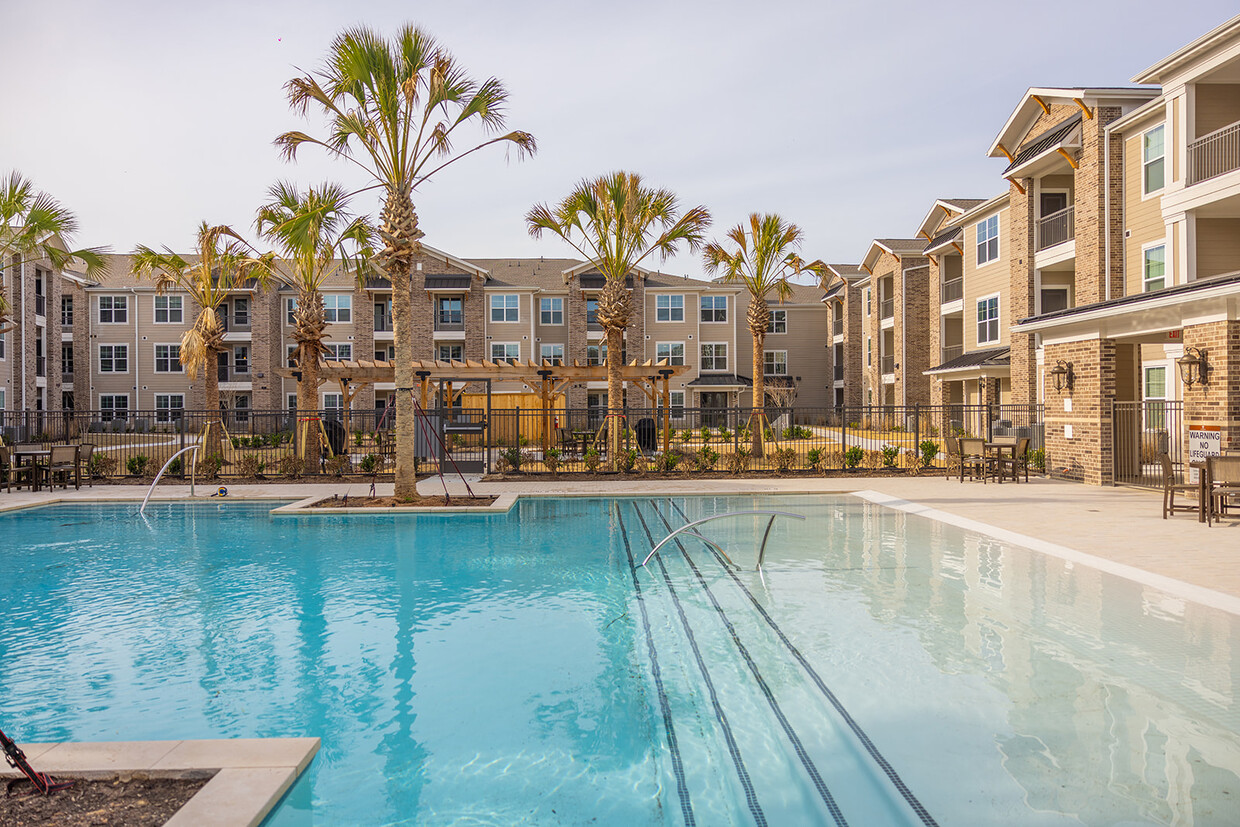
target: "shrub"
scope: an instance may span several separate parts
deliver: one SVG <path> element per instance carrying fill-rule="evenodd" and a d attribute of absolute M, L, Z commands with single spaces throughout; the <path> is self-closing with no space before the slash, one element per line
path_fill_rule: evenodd
<path fill-rule="evenodd" d="M 889 429 L 891 432 L 898 433 L 902 433 L 906 431 L 905 426 L 897 424 L 892 424 Z"/>
<path fill-rule="evenodd" d="M 1040 448 L 1035 450 L 1031 450 L 1027 452 L 1027 462 L 1036 469 L 1041 472 L 1045 472 L 1046 468 L 1046 451 Z"/>
<path fill-rule="evenodd" d="M 597 448 L 591 447 L 585 451 L 583 458 L 583 462 L 587 470 L 591 473 L 597 473 L 601 463 L 601 457 Z"/>
<path fill-rule="evenodd" d="M 526 447 L 529 445 L 529 441 L 528 437 L 522 434 L 518 438 L 518 447 Z"/>
<path fill-rule="evenodd" d="M 732 435 L 731 431 L 725 427 L 719 429 L 718 435 L 721 441 L 725 442 L 731 439 Z"/>
<path fill-rule="evenodd" d="M 639 454 L 637 450 L 633 449 L 625 449 L 620 452 L 617 459 L 618 469 L 625 473 L 629 473 L 633 471 L 636 465 Z"/>
<path fill-rule="evenodd" d="M 363 446 L 364 434 L 361 430 L 356 430 L 353 435 L 354 439 L 354 444 L 357 448 Z"/>
<path fill-rule="evenodd" d="M 815 447 L 808 450 L 806 456 L 807 466 L 816 473 L 822 473 L 826 455 L 824 449 Z"/>
<path fill-rule="evenodd" d="M 894 468 L 901 450 L 896 446 L 886 446 L 881 449 L 881 460 L 884 467 Z"/>
<path fill-rule="evenodd" d="M 343 477 L 346 471 L 351 470 L 351 463 L 348 456 L 341 454 L 328 458 L 325 463 L 325 468 L 327 472 L 336 477 Z"/>
<path fill-rule="evenodd" d="M 512 446 L 505 449 L 501 452 L 501 458 L 507 462 L 509 469 L 515 472 L 520 472 L 524 457 L 522 452 L 518 446 Z"/>
<path fill-rule="evenodd" d="M 861 428 L 861 423 L 856 421 L 847 423 L 847 427 L 851 429 L 858 430 Z"/>
<path fill-rule="evenodd" d="M 845 467 L 851 470 L 857 468 L 864 458 L 864 452 L 862 448 L 854 445 L 849 447 L 844 453 L 844 461 Z"/>
<path fill-rule="evenodd" d="M 562 453 L 560 449 L 555 447 L 550 447 L 544 453 L 542 461 L 545 467 L 554 475 L 557 473 L 562 463 Z"/>
<path fill-rule="evenodd" d="M 770 442 L 774 440 L 774 434 L 770 427 L 764 426 L 763 433 L 765 442 Z"/>
<path fill-rule="evenodd" d="M 680 437 L 683 442 L 688 442 L 692 440 L 693 436 L 693 431 L 689 429 L 685 429 L 680 432 Z"/>
<path fill-rule="evenodd" d="M 931 425 L 926 430 L 927 435 L 931 437 L 937 437 L 939 434 L 939 427 Z"/>
<path fill-rule="evenodd" d="M 711 429 L 706 426 L 702 426 L 700 430 L 700 435 L 703 445 L 709 444 L 712 434 Z"/>
<path fill-rule="evenodd" d="M 682 460 L 682 455 L 676 451 L 669 450 L 659 455 L 657 462 L 657 469 L 666 472 L 674 472 Z"/>
<path fill-rule="evenodd" d="M 784 440 L 803 439 L 811 439 L 814 435 L 812 431 L 808 428 L 796 425 L 791 425 L 784 429 L 783 436 Z"/>
<path fill-rule="evenodd" d="M 224 456 L 218 452 L 207 455 L 205 458 L 200 459 L 197 464 L 197 471 L 201 474 L 204 479 L 212 479 L 217 478 L 225 462 Z"/>
<path fill-rule="evenodd" d="M 796 452 L 793 448 L 787 447 L 779 449 L 774 452 L 773 459 L 777 473 L 781 474 L 789 470 L 796 461 Z"/>
<path fill-rule="evenodd" d="M 375 473 L 383 467 L 384 463 L 383 457 L 378 454 L 370 453 L 363 456 L 359 463 L 359 469 L 364 473 Z"/>
<path fill-rule="evenodd" d="M 876 470 L 883 464 L 883 454 L 877 450 L 866 450 L 863 454 L 863 463 L 868 470 Z"/>
<path fill-rule="evenodd" d="M 694 456 L 694 464 L 699 471 L 706 472 L 714 470 L 718 462 L 720 455 L 716 452 L 708 447 L 704 447 Z"/>
<path fill-rule="evenodd" d="M 182 475 L 184 466 L 183 456 L 178 456 L 169 463 L 166 474 L 177 476 Z"/>
<path fill-rule="evenodd" d="M 277 468 L 280 475 L 285 478 L 290 479 L 295 479 L 301 476 L 304 470 L 304 464 L 302 459 L 294 454 L 290 454 L 283 457 L 278 461 Z"/>
<path fill-rule="evenodd" d="M 239 476 L 249 478 L 256 477 L 260 475 L 265 465 L 256 454 L 245 454 L 237 461 L 237 472 Z"/>
<path fill-rule="evenodd" d="M 126 465 L 129 474 L 133 476 L 142 476 L 151 459 L 146 455 L 140 454 L 129 458 Z"/>
<path fill-rule="evenodd" d="M 927 439 L 922 441 L 919 446 L 921 463 L 923 468 L 928 468 L 932 466 L 939 452 L 940 445 L 934 440 Z"/>
<path fill-rule="evenodd" d="M 750 460 L 750 450 L 742 448 L 733 453 L 728 455 L 725 461 L 727 470 L 731 473 L 737 474 L 748 469 Z"/>

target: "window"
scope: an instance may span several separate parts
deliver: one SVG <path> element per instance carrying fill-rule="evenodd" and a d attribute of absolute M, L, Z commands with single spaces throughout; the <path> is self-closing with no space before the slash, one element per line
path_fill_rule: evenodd
<path fill-rule="evenodd" d="M 74 370 L 73 351 L 73 345 L 70 343 L 66 343 L 61 346 L 62 375 L 68 376 L 73 374 Z"/>
<path fill-rule="evenodd" d="M 549 361 L 553 364 L 562 366 L 564 357 L 564 344 L 542 344 L 540 347 L 540 361 Z"/>
<path fill-rule="evenodd" d="M 323 299 L 325 311 L 325 320 L 329 323 L 351 323 L 351 305 L 352 295 L 325 295 Z"/>
<path fill-rule="evenodd" d="M 866 362 L 867 366 L 872 366 L 872 338 L 867 337 L 866 342 Z"/>
<path fill-rule="evenodd" d="M 375 302 L 373 306 L 374 311 L 373 318 L 374 330 L 382 332 L 387 331 L 392 331 L 391 310 L 391 300 L 384 302 Z"/>
<path fill-rule="evenodd" d="M 297 393 L 291 393 L 287 395 L 286 403 L 287 401 L 287 408 L 291 411 L 297 410 Z"/>
<path fill-rule="evenodd" d="M 0 388 L 0 411 L 6 410 L 6 389 Z"/>
<path fill-rule="evenodd" d="M 656 300 L 656 321 L 663 322 L 684 322 L 684 295 L 657 295 Z"/>
<path fill-rule="evenodd" d="M 727 369 L 727 343 L 704 344 L 701 347 L 701 371 L 723 371 Z"/>
<path fill-rule="evenodd" d="M 70 296 L 62 296 L 61 305 L 62 327 L 67 328 L 71 328 L 73 324 L 73 298 Z"/>
<path fill-rule="evenodd" d="M 127 323 L 127 296 L 99 296 L 99 323 Z"/>
<path fill-rule="evenodd" d="M 180 358 L 180 345 L 173 344 L 171 345 L 155 345 L 154 351 L 155 373 L 183 373 L 183 368 Z"/>
<path fill-rule="evenodd" d="M 683 342 L 665 342 L 656 344 L 656 361 L 667 359 L 669 365 L 685 365 L 685 347 Z"/>
<path fill-rule="evenodd" d="M 727 322 L 727 296 L 702 296 L 700 300 L 700 322 Z"/>
<path fill-rule="evenodd" d="M 183 323 L 183 298 L 179 296 L 156 296 L 154 300 L 155 311 L 154 322 L 159 323 Z"/>
<path fill-rule="evenodd" d="M 1044 314 L 1067 309 L 1069 306 L 1069 291 L 1067 287 L 1043 287 L 1040 294 L 1041 302 L 1040 313 Z"/>
<path fill-rule="evenodd" d="M 999 338 L 999 297 L 996 295 L 981 299 L 977 303 L 977 340 L 978 344 L 997 342 Z"/>
<path fill-rule="evenodd" d="M 787 350 L 780 350 L 778 351 L 764 351 L 763 371 L 764 375 L 773 376 L 786 376 L 788 372 L 787 369 Z"/>
<path fill-rule="evenodd" d="M 684 405 L 685 391 L 669 391 L 669 414 L 671 419 L 683 419 L 684 415 Z M 661 418 L 663 405 L 662 395 L 660 395 L 657 401 L 656 406 L 657 414 L 656 419 Z"/>
<path fill-rule="evenodd" d="M 542 298 L 540 301 L 540 323 L 544 325 L 559 325 L 563 324 L 563 298 Z"/>
<path fill-rule="evenodd" d="M 334 343 L 324 342 L 325 353 L 323 358 L 334 360 L 347 361 L 352 359 L 352 347 L 351 343 Z"/>
<path fill-rule="evenodd" d="M 250 322 L 249 309 L 249 298 L 235 298 L 233 301 L 233 316 L 235 325 L 240 327 L 249 326 Z M 351 302 L 351 297 L 347 297 Z M 347 321 L 347 318 L 341 321 Z"/>
<path fill-rule="evenodd" d="M 184 394 L 155 394 L 156 423 L 170 423 L 180 421 L 184 407 Z"/>
<path fill-rule="evenodd" d="M 519 322 L 519 295 L 492 295 L 490 299 L 491 303 L 491 322 Z"/>
<path fill-rule="evenodd" d="M 286 324 L 290 326 L 295 326 L 295 314 L 297 307 L 297 302 L 296 298 L 290 297 L 285 300 L 286 312 Z"/>
<path fill-rule="evenodd" d="M 598 299 L 586 299 L 586 322 L 588 327 L 594 326 L 598 326 L 597 314 L 598 304 Z"/>
<path fill-rule="evenodd" d="M 868 316 L 872 315 L 872 295 L 871 288 L 866 288 L 865 293 L 865 314 Z"/>
<path fill-rule="evenodd" d="M 116 419 L 125 420 L 128 409 L 128 395 L 120 394 L 122 395 L 100 395 L 99 399 L 100 417 L 104 421 L 110 421 L 115 418 Z"/>
<path fill-rule="evenodd" d="M 249 346 L 236 346 L 233 350 L 233 363 L 234 373 L 239 374 L 244 374 L 249 373 Z"/>
<path fill-rule="evenodd" d="M 464 358 L 464 346 L 461 344 L 442 344 L 438 346 L 438 352 L 437 359 L 440 361 L 462 361 Z"/>
<path fill-rule="evenodd" d="M 1165 279 L 1165 244 L 1143 250 L 1143 291 L 1147 292 L 1162 289 L 1166 286 Z"/>
<path fill-rule="evenodd" d="M 6 341 L 7 333 L 0 333 L 0 360 L 4 360 L 6 357 Z"/>
<path fill-rule="evenodd" d="M 994 215 L 976 224 L 977 240 L 977 265 L 981 266 L 997 259 L 999 255 L 999 236 L 998 215 Z"/>
<path fill-rule="evenodd" d="M 1145 426 L 1145 430 L 1166 429 L 1166 409 L 1165 400 L 1167 396 L 1166 379 L 1166 367 L 1144 367 Z"/>
<path fill-rule="evenodd" d="M 100 345 L 99 350 L 100 373 L 128 373 L 127 358 L 127 345 Z"/>
<path fill-rule="evenodd" d="M 784 309 L 772 309 L 769 315 L 769 333 L 778 334 L 783 334 L 787 332 L 787 319 L 786 315 L 787 311 Z"/>
<path fill-rule="evenodd" d="M 607 347 L 606 343 L 599 343 L 598 345 L 587 345 L 587 364 L 593 366 L 605 365 L 607 356 Z"/>
<path fill-rule="evenodd" d="M 338 413 L 344 411 L 343 395 L 339 393 L 324 393 L 322 397 L 323 401 L 323 408 L 324 412 L 333 413 Z"/>
<path fill-rule="evenodd" d="M 437 329 L 463 329 L 463 300 L 459 297 L 438 297 L 436 301 L 436 321 Z"/>
<path fill-rule="evenodd" d="M 1143 193 L 1148 194 L 1164 188 L 1165 180 L 1165 148 L 1164 143 L 1165 127 L 1161 125 L 1145 133 L 1142 140 L 1143 146 Z"/>
<path fill-rule="evenodd" d="M 493 343 L 491 345 L 491 360 L 497 362 L 516 362 L 519 358 L 519 343 Z"/>

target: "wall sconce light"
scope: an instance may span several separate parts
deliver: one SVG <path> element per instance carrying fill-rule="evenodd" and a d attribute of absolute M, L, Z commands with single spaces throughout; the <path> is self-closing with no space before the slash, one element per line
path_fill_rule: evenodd
<path fill-rule="evenodd" d="M 1062 360 L 1057 360 L 1055 367 L 1050 372 L 1054 386 L 1057 391 L 1061 391 L 1065 389 L 1072 390 L 1074 385 L 1074 380 L 1073 363 Z"/>
<path fill-rule="evenodd" d="M 1176 360 L 1181 379 L 1185 386 L 1190 388 L 1196 383 L 1203 385 L 1208 384 L 1208 374 L 1210 367 L 1207 361 L 1207 350 L 1193 347 L 1187 347 L 1183 356 Z"/>

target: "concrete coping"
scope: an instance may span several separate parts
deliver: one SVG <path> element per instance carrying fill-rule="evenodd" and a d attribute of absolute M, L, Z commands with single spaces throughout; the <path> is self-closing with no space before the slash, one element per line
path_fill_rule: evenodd
<path fill-rule="evenodd" d="M 212 772 L 210 780 L 165 823 L 168 827 L 255 827 L 262 822 L 309 764 L 320 747 L 320 739 L 315 737 L 283 738 L 116 742 L 32 743 L 19 745 L 33 767 L 54 777 L 109 778 L 119 775 L 141 774 L 150 777 L 197 777 Z M 22 777 L 20 773 L 6 767 L 0 771 L 0 778 Z"/>
<path fill-rule="evenodd" d="M 269 513 L 274 516 L 310 516 L 363 515 L 380 516 L 390 514 L 442 514 L 461 513 L 500 514 L 510 512 L 521 495 L 514 493 L 505 493 L 496 495 L 496 499 L 492 504 L 485 506 L 448 506 L 426 507 L 415 506 L 371 507 L 313 507 L 314 504 L 325 499 L 325 495 L 316 494 L 292 503 L 272 509 Z"/>

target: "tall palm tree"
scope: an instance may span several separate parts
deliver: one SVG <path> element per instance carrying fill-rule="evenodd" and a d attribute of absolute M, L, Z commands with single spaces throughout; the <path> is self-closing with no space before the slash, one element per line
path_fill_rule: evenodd
<path fill-rule="evenodd" d="M 88 276 L 97 277 L 106 271 L 106 249 L 98 247 L 69 250 L 63 247 L 78 230 L 77 217 L 45 192 L 36 190 L 31 181 L 16 171 L 11 171 L 0 183 L 0 335 L 10 329 L 8 322 L 9 305 L 3 288 L 6 276 L 28 258 L 48 259 L 56 269 L 63 269 L 74 257 L 84 262 Z"/>
<path fill-rule="evenodd" d="M 260 234 L 277 245 L 284 258 L 284 267 L 272 269 L 272 277 L 294 289 L 297 299 L 292 337 L 297 344 L 296 356 L 299 372 L 297 406 L 304 417 L 318 410 L 317 390 L 319 383 L 318 361 L 325 351 L 323 344 L 326 322 L 321 288 L 325 281 L 343 270 L 353 274 L 358 283 L 365 283 L 367 261 L 372 255 L 373 230 L 366 217 L 352 217 L 348 210 L 348 194 L 339 184 L 325 183 L 302 192 L 291 182 L 278 182 L 269 189 L 269 199 L 259 210 L 256 225 Z M 307 427 L 299 442 L 303 458 L 319 456 L 319 429 Z"/>
<path fill-rule="evenodd" d="M 752 409 L 750 423 L 753 456 L 762 456 L 765 420 L 764 343 L 770 324 L 770 308 L 767 298 L 773 294 L 781 302 L 791 294 L 790 278 L 805 272 L 811 273 L 821 279 L 827 267 L 820 259 L 806 264 L 795 251 L 801 246 L 803 234 L 800 228 L 777 215 L 752 213 L 749 217 L 749 227 L 739 224 L 729 230 L 726 237 L 736 245 L 730 251 L 715 241 L 708 244 L 704 251 L 704 264 L 707 275 L 721 274 L 726 283 L 742 283 L 751 296 L 746 319 L 753 340 L 753 358 Z"/>
<path fill-rule="evenodd" d="M 231 291 L 241 288 L 252 278 L 265 285 L 274 263 L 272 254 L 260 255 L 234 231 L 226 225 L 211 226 L 205 220 L 198 228 L 193 260 L 189 260 L 165 247 L 161 253 L 143 245 L 137 247 L 131 258 L 131 276 L 153 279 L 158 295 L 175 288 L 184 291 L 200 309 L 198 316 L 181 337 L 180 360 L 191 380 L 195 380 L 200 370 L 204 373 L 204 405 L 211 415 L 218 416 L 220 401 L 217 368 L 218 354 L 224 352 L 224 330 L 216 311 Z M 214 426 L 221 423 L 218 419 L 207 419 L 202 438 L 205 446 Z"/>
<path fill-rule="evenodd" d="M 288 131 L 275 140 L 285 158 L 292 161 L 301 145 L 313 144 L 357 165 L 373 178 L 384 197 L 379 232 L 385 244 L 373 264 L 390 278 L 393 289 L 396 405 L 395 496 L 404 499 L 416 498 L 414 427 L 414 348 L 410 291 L 413 262 L 421 251 L 419 226 L 411 194 L 435 173 L 490 144 L 505 143 L 515 146 L 522 157 L 536 151 L 533 135 L 519 130 L 498 134 L 504 127 L 507 91 L 494 76 L 480 83 L 468 76 L 452 55 L 423 30 L 406 24 L 390 42 L 366 27 L 349 28 L 334 38 L 323 69 L 290 80 L 285 86 L 291 107 L 302 116 L 312 107 L 322 110 L 329 123 L 329 136 L 320 140 L 300 131 Z M 470 123 L 495 136 L 461 153 L 452 148 L 457 129 Z"/>
<path fill-rule="evenodd" d="M 597 318 L 606 335 L 607 346 L 609 463 L 614 464 L 620 448 L 620 424 L 623 413 L 621 370 L 624 332 L 634 311 L 626 280 L 640 263 L 655 253 L 666 259 L 682 241 L 694 252 L 700 247 L 711 217 L 705 207 L 697 206 L 680 215 L 677 198 L 670 190 L 645 187 L 639 175 L 619 170 L 592 180 L 582 180 L 554 209 L 540 203 L 527 212 L 526 221 L 530 235 L 538 239 L 545 230 L 565 240 L 606 277 L 598 303 Z"/>

